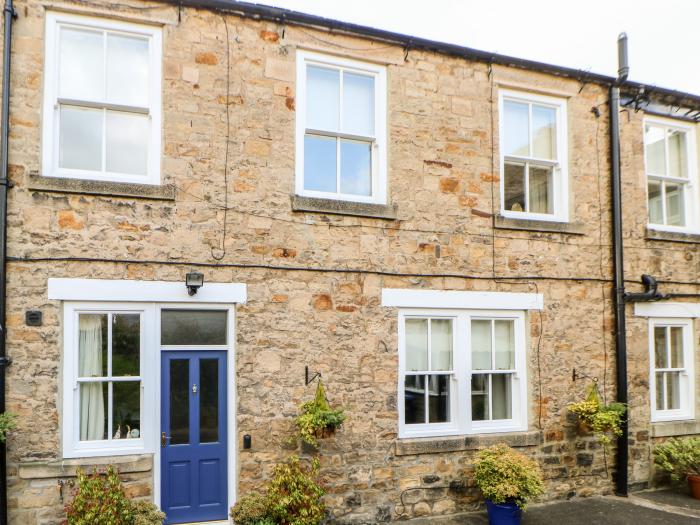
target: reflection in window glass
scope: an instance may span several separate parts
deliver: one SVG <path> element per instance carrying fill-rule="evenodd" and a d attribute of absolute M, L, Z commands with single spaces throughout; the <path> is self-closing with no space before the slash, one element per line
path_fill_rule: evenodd
<path fill-rule="evenodd" d="M 446 375 L 433 375 L 427 376 L 429 386 L 428 390 L 429 406 L 428 412 L 429 416 L 428 423 L 442 423 L 449 422 L 449 410 L 450 405 L 449 394 L 449 380 L 450 376 Z"/>
<path fill-rule="evenodd" d="M 60 30 L 59 86 L 60 96 L 64 98 L 98 101 L 104 99 L 104 79 L 102 74 L 104 67 L 103 34 L 100 32 L 63 27 Z"/>
<path fill-rule="evenodd" d="M 143 175 L 147 174 L 148 164 L 149 117 L 145 115 L 133 114 L 121 112 L 107 111 L 106 116 L 106 170 L 110 172 Z"/>
<path fill-rule="evenodd" d="M 85 441 L 106 440 L 108 433 L 107 419 L 108 411 L 108 382 L 90 382 L 88 383 L 80 383 L 79 388 L 80 392 L 79 401 L 80 405 L 79 409 L 80 413 L 80 440 Z"/>
<path fill-rule="evenodd" d="M 307 128 L 319 130 L 333 131 L 338 130 L 339 124 L 340 71 L 333 69 L 307 65 L 306 92 L 306 110 Z"/>
<path fill-rule="evenodd" d="M 375 114 L 374 99 L 374 90 L 375 92 L 374 79 L 372 76 L 343 72 L 343 132 L 350 133 L 366 136 L 374 136 L 374 118 Z"/>
<path fill-rule="evenodd" d="M 511 101 L 504 101 L 504 132 L 505 134 L 504 147 L 505 154 L 524 157 L 530 156 L 528 104 Z"/>
<path fill-rule="evenodd" d="M 647 173 L 658 175 L 666 175 L 665 143 L 665 132 L 663 128 L 656 126 L 647 125 L 645 128 L 645 148 Z"/>
<path fill-rule="evenodd" d="M 661 186 L 662 188 L 661 182 L 650 180 L 648 183 L 648 202 L 649 222 L 652 224 L 664 224 L 663 214 L 662 191 Z"/>
<path fill-rule="evenodd" d="M 140 376 L 140 315 L 136 314 L 114 314 L 112 317 L 112 376 Z"/>
<path fill-rule="evenodd" d="M 532 137 L 533 149 L 532 156 L 536 158 L 552 160 L 556 160 L 556 109 L 549 107 L 534 105 L 532 107 Z"/>
<path fill-rule="evenodd" d="M 79 314 L 79 334 L 78 349 L 79 363 L 78 368 L 80 377 L 108 377 L 108 337 L 107 314 Z"/>
<path fill-rule="evenodd" d="M 451 371 L 453 367 L 452 360 L 453 349 L 452 320 L 448 319 L 431 319 L 431 371 Z"/>
<path fill-rule="evenodd" d="M 169 445 L 185 444 L 189 443 L 189 415 L 190 411 L 189 394 L 189 360 L 185 359 L 170 360 L 170 415 L 169 426 L 170 438 Z"/>
<path fill-rule="evenodd" d="M 477 370 L 487 370 L 491 369 L 492 341 L 491 321 L 487 320 L 472 320 L 471 325 L 471 340 L 472 362 L 472 369 Z"/>
<path fill-rule="evenodd" d="M 405 377 L 404 390 L 404 418 L 406 424 L 420 424 L 425 423 L 426 419 L 425 392 L 425 376 L 414 376 L 408 375 Z"/>
<path fill-rule="evenodd" d="M 304 138 L 305 149 L 304 154 L 304 188 L 307 190 L 325 192 L 335 192 L 337 185 L 337 144 L 335 138 L 324 137 L 307 134 Z"/>
<path fill-rule="evenodd" d="M 60 110 L 59 123 L 59 167 L 68 169 L 91 170 L 98 171 L 102 169 L 102 134 L 103 112 L 99 110 L 69 106 L 63 105 Z"/>
<path fill-rule="evenodd" d="M 684 198 L 683 194 L 684 186 L 679 184 L 665 182 L 664 187 L 666 198 L 667 224 L 675 226 L 685 226 Z"/>
<path fill-rule="evenodd" d="M 200 407 L 200 443 L 207 443 L 218 442 L 219 438 L 219 394 L 218 390 L 219 386 L 219 360 L 215 359 L 200 359 L 200 394 L 199 399 Z"/>
<path fill-rule="evenodd" d="M 140 417 L 141 393 L 140 382 L 136 381 L 120 381 L 112 383 L 113 395 L 113 417 L 112 421 L 113 439 L 129 439 L 138 438 L 140 435 L 141 422 Z"/>
<path fill-rule="evenodd" d="M 149 91 L 149 41 L 144 38 L 113 34 L 107 34 L 107 99 L 111 102 L 126 105 L 144 107 L 148 105 Z"/>
<path fill-rule="evenodd" d="M 347 194 L 369 196 L 372 194 L 371 180 L 371 143 L 365 142 L 346 140 L 340 140 L 340 157 L 341 161 L 340 172 L 340 192 Z"/>
<path fill-rule="evenodd" d="M 227 312 L 223 310 L 197 310 L 163 309 L 161 316 L 161 345 L 227 345 Z"/>
<path fill-rule="evenodd" d="M 529 169 L 529 206 L 528 211 L 532 213 L 550 214 L 553 213 L 552 182 L 552 171 L 551 167 L 542 167 L 530 164 Z"/>
<path fill-rule="evenodd" d="M 428 319 L 406 319 L 405 323 L 406 349 L 406 370 L 411 371 L 428 371 Z"/>
<path fill-rule="evenodd" d="M 526 168 L 525 164 L 518 164 L 507 162 L 504 166 L 504 172 L 505 176 L 504 185 L 504 209 L 509 211 L 522 212 L 526 211 L 525 196 L 525 178 Z"/>

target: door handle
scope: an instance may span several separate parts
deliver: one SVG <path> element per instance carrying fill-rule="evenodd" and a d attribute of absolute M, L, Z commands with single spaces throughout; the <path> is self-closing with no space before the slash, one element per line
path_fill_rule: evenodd
<path fill-rule="evenodd" d="M 163 432 L 161 434 L 161 445 L 162 447 L 166 447 L 167 445 L 167 440 L 171 439 L 170 438 L 170 436 L 166 436 L 166 434 L 167 433 Z"/>

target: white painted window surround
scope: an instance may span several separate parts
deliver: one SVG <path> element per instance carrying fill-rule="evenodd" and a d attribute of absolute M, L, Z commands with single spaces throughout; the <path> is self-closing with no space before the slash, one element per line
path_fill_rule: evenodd
<path fill-rule="evenodd" d="M 160 183 L 161 141 L 161 91 L 162 33 L 160 27 L 52 11 L 46 11 L 45 64 L 42 135 L 42 174 L 46 176 L 156 185 Z"/>
<path fill-rule="evenodd" d="M 527 431 L 526 310 L 543 309 L 542 294 L 487 292 L 382 289 L 382 306 L 399 308 L 399 373 L 398 390 L 399 438 L 429 437 Z M 473 350 L 484 340 L 484 333 L 477 333 L 477 329 L 490 326 L 491 344 L 498 345 L 498 336 L 492 333 L 500 323 L 501 328 L 510 327 L 513 360 L 506 365 L 498 365 L 499 348 L 487 344 L 488 364 L 483 363 L 484 356 Z M 412 391 L 418 396 L 420 416 L 420 397 L 425 396 L 427 409 L 422 423 L 407 423 L 407 414 L 416 414 L 415 408 L 409 411 L 406 405 Z M 505 402 L 501 397 L 500 410 L 506 409 L 507 415 L 495 416 L 496 378 L 505 378 L 510 396 Z M 417 328 L 427 328 L 427 359 L 420 364 L 415 364 L 415 344 L 422 336 L 416 332 Z M 481 400 L 478 388 L 485 388 L 488 393 L 487 402 L 491 407 L 486 418 L 474 416 Z M 426 389 L 417 381 L 424 381 L 432 381 Z M 437 340 L 430 335 L 438 328 Z M 485 380 L 481 387 L 473 385 Z M 441 397 L 450 399 L 446 404 Z"/>
<path fill-rule="evenodd" d="M 501 214 L 508 218 L 563 222 L 569 222 L 569 197 L 567 107 L 567 99 L 505 89 L 499 91 L 499 117 L 500 180 Z M 510 206 L 506 206 L 506 200 L 513 200 Z M 511 176 L 507 178 L 506 167 Z"/>
<path fill-rule="evenodd" d="M 296 174 L 295 191 L 297 195 L 362 203 L 387 204 L 387 95 L 386 66 L 298 49 L 296 56 L 296 133 L 295 166 Z"/>
<path fill-rule="evenodd" d="M 205 283 L 196 295 L 189 297 L 184 282 L 143 281 L 51 278 L 48 283 L 48 299 L 63 301 L 62 411 L 62 446 L 64 458 L 93 457 L 158 452 L 159 387 L 160 309 L 167 308 L 225 310 L 229 312 L 228 343 L 223 349 L 232 350 L 235 336 L 234 304 L 246 302 L 246 285 L 238 283 Z M 107 313 L 139 314 L 141 321 L 140 377 L 141 381 L 141 426 L 139 439 L 80 441 L 79 436 L 78 349 L 78 323 L 80 314 Z M 230 389 L 228 402 L 231 407 L 235 406 L 235 389 Z M 233 371 L 234 353 L 229 350 L 229 368 Z M 235 428 L 229 428 L 229 433 L 235 445 Z M 235 418 L 229 418 L 229 425 L 235 425 Z"/>

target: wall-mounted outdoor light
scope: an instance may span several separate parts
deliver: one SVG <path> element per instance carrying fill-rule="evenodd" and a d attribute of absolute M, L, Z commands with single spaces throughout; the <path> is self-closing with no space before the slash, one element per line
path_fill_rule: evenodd
<path fill-rule="evenodd" d="M 199 288 L 203 287 L 204 281 L 204 274 L 197 272 L 190 272 L 186 274 L 186 278 L 185 282 L 189 295 L 192 296 L 196 294 Z"/>

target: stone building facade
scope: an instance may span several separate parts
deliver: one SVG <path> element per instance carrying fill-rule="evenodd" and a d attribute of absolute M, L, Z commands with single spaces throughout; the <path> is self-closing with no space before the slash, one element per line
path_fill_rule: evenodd
<path fill-rule="evenodd" d="M 267 480 L 275 463 L 292 453 L 286 444 L 299 405 L 314 394 L 304 380 L 305 367 L 322 374 L 331 403 L 347 409 L 348 422 L 320 447 L 321 473 L 333 522 L 376 523 L 416 516 L 451 514 L 472 510 L 480 500 L 471 472 L 477 448 L 505 441 L 539 460 L 546 478 L 546 499 L 611 493 L 615 449 L 605 451 L 591 435 L 580 435 L 565 406 L 586 394 L 590 379 L 572 380 L 572 371 L 597 378 L 606 401 L 615 399 L 615 357 L 612 288 L 608 87 L 606 82 L 420 49 L 309 24 L 283 23 L 206 8 L 178 7 L 176 2 L 19 0 L 13 36 L 11 91 L 7 349 L 13 362 L 7 371 L 7 409 L 19 415 L 19 427 L 8 440 L 8 488 L 10 524 L 59 524 L 77 466 L 118 465 L 130 496 L 161 499 L 160 404 L 160 343 L 144 334 L 140 359 L 153 363 L 141 379 L 141 446 L 130 449 L 118 443 L 85 453 L 66 426 L 77 421 L 69 399 L 78 389 L 66 364 L 79 360 L 67 327 L 70 312 L 109 300 L 108 311 L 130 310 L 123 303 L 191 307 L 199 302 L 229 308 L 228 443 L 228 503 Z M 146 27 L 161 40 L 160 115 L 149 113 L 152 123 L 161 120 L 156 184 L 55 176 L 46 161 L 47 93 L 55 45 L 45 39 L 51 14 L 129 24 Z M 523 324 L 516 339 L 522 361 L 511 393 L 520 418 L 511 430 L 473 432 L 471 423 L 411 435 L 402 380 L 402 324 L 417 308 L 448 317 L 456 311 L 494 318 L 493 311 L 517 312 Z M 385 78 L 385 125 L 384 166 L 385 202 L 354 202 L 310 196 L 298 191 L 299 51 L 370 65 Z M 688 177 L 686 227 L 654 228 L 648 225 L 645 129 L 651 115 L 629 106 L 621 116 L 625 273 L 633 290 L 642 272 L 656 276 L 664 293 L 697 293 L 699 254 L 693 207 L 698 207 L 694 123 L 676 118 L 664 134 L 682 126 Z M 627 308 L 630 396 L 630 480 L 635 489 L 653 482 L 652 445 L 666 436 L 700 434 L 694 392 L 689 391 L 685 417 L 652 423 L 650 329 L 676 326 L 678 319 L 689 346 L 682 388 L 697 388 L 697 310 L 692 298 Z M 504 94 L 532 104 L 556 99 L 558 157 L 549 176 L 566 178 L 550 195 L 561 215 L 554 221 L 502 211 Z M 467 383 L 455 375 L 451 387 L 453 420 L 464 420 Z M 678 95 L 676 100 L 650 92 L 653 104 L 700 107 L 700 99 Z M 186 294 L 185 274 L 194 270 L 204 273 L 204 286 L 194 297 Z M 456 362 L 466 356 L 461 331 L 453 349 Z M 42 312 L 41 326 L 28 326 L 26 311 Z M 252 448 L 243 448 L 243 435 L 251 435 Z M 375 105 L 381 108 L 378 76 Z M 71 104 L 58 96 L 55 107 Z M 667 199 L 662 219 L 674 204 Z M 426 292 L 415 296 L 391 290 Z"/>

